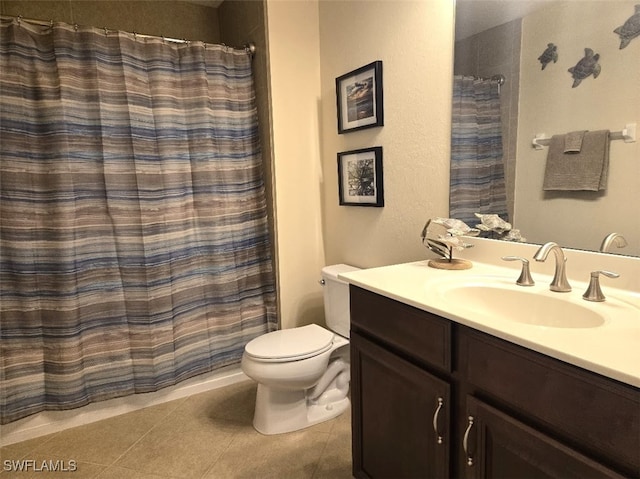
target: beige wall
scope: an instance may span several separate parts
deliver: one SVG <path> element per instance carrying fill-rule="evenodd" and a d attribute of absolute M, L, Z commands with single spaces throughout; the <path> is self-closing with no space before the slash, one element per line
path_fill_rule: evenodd
<path fill-rule="evenodd" d="M 320 138 L 319 111 L 321 98 L 320 77 L 320 54 L 318 4 L 315 0 L 302 1 L 268 0 L 267 5 L 267 18 L 269 41 L 270 83 L 272 118 L 273 166 L 275 189 L 277 249 L 279 288 L 280 321 L 284 329 L 314 322 L 323 323 L 322 289 L 318 283 L 321 268 L 325 265 L 321 223 L 322 169 L 319 145 Z"/>
<path fill-rule="evenodd" d="M 547 149 L 536 151 L 530 145 L 535 133 L 559 134 L 577 130 L 621 130 L 627 122 L 640 122 L 640 39 L 634 39 L 625 49 L 619 50 L 619 37 L 612 31 L 633 14 L 635 1 L 613 1 L 565 2 L 558 6 L 541 10 L 525 18 L 523 24 L 518 151 L 515 223 L 529 240 L 536 242 L 555 241 L 563 245 L 595 250 L 607 233 L 618 231 L 626 236 L 630 246 L 620 252 L 640 255 L 640 215 L 638 207 L 638 193 L 640 189 L 640 143 L 611 142 L 608 187 L 604 193 L 578 192 L 567 194 L 543 194 L 542 186 Z M 600 54 L 601 74 L 597 79 L 587 78 L 576 88 L 571 88 L 573 80 L 567 70 L 583 58 L 585 46 Z M 537 58 L 551 40 L 558 46 L 559 60 L 542 71 Z"/>
<path fill-rule="evenodd" d="M 322 76 L 321 145 L 323 172 L 322 204 L 323 236 L 327 264 L 342 262 L 360 267 L 368 267 L 423 259 L 429 255 L 420 240 L 420 233 L 427 218 L 448 215 L 450 133 L 454 5 L 451 0 L 384 1 L 320 1 L 320 35 Z M 375 60 L 383 61 L 384 112 L 385 126 L 337 135 L 335 78 Z M 371 146 L 383 146 L 384 184 L 385 206 L 381 208 L 338 206 L 337 165 L 336 153 Z"/>
<path fill-rule="evenodd" d="M 322 323 L 322 292 L 317 283 L 322 265 L 342 262 L 361 267 L 369 267 L 424 258 L 427 254 L 418 237 L 428 217 L 448 214 L 448 191 L 453 30 L 453 4 L 450 0 L 392 1 L 295 1 L 269 0 L 268 12 L 277 230 L 279 263 L 281 319 L 283 327 L 292 327 L 314 321 Z M 385 126 L 342 135 L 337 134 L 334 78 L 376 60 L 383 60 Z M 344 207 L 338 205 L 337 152 L 371 146 L 383 146 L 385 208 Z"/>

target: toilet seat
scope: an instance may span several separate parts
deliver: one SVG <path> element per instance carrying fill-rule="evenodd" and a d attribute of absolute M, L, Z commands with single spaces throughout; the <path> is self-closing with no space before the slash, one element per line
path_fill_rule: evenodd
<path fill-rule="evenodd" d="M 332 348 L 334 335 L 331 331 L 314 324 L 305 326 L 271 332 L 255 338 L 246 345 L 245 352 L 250 357 L 259 361 L 270 362 L 286 362 L 306 359 L 320 354 Z"/>

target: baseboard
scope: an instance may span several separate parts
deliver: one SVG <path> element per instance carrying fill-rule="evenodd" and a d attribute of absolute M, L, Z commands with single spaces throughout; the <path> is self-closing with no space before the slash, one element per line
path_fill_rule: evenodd
<path fill-rule="evenodd" d="M 234 365 L 211 373 L 192 378 L 174 386 L 151 393 L 139 394 L 95 403 L 76 409 L 64 411 L 45 411 L 0 427 L 0 447 L 86 424 L 113 417 L 133 411 L 193 395 L 243 381 L 249 379 L 241 370 L 240 365 Z"/>

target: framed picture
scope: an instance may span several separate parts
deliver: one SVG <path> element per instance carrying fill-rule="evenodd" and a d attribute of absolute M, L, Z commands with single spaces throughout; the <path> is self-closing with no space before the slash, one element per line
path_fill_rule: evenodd
<path fill-rule="evenodd" d="M 336 78 L 338 129 L 339 134 L 345 133 L 372 127 L 383 126 L 383 99 L 382 76 L 382 61 L 377 61 Z"/>
<path fill-rule="evenodd" d="M 362 149 L 338 153 L 337 157 L 338 163 L 339 204 L 343 205 L 384 207 L 382 157 L 382 147 L 374 147 L 372 148 Z"/>

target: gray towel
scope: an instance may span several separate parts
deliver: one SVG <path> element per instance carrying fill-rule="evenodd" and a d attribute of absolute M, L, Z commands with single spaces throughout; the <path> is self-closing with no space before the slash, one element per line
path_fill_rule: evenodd
<path fill-rule="evenodd" d="M 585 132 L 580 153 L 565 153 L 565 135 L 554 135 L 551 139 L 548 152 L 543 185 L 543 190 L 574 191 L 584 190 L 589 191 L 595 191 L 604 190 L 606 186 L 609 158 L 609 130 L 599 130 L 601 131 Z"/>
<path fill-rule="evenodd" d="M 568 133 L 565 136 L 564 153 L 579 153 L 581 150 L 584 135 L 586 132 L 586 130 L 581 130 Z"/>

